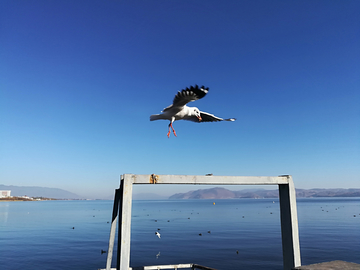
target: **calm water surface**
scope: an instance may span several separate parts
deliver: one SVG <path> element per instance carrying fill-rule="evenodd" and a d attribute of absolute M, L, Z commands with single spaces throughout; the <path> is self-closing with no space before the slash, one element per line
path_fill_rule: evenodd
<path fill-rule="evenodd" d="M 231 200 L 134 201 L 132 215 L 131 258 L 131 266 L 189 263 L 196 263 L 219 269 L 282 269 L 282 256 L 279 205 L 278 200 L 268 199 L 240 199 Z M 113 201 L 45 201 L 41 202 L 0 202 L 0 260 L 1 270 L 26 269 L 93 269 L 104 268 L 106 263 L 106 254 L 101 254 L 101 250 L 107 250 Z M 322 199 L 301 199 L 297 200 L 302 264 L 316 263 L 333 260 L 342 260 L 360 263 L 360 198 Z M 155 234 L 156 230 L 161 233 L 160 240 Z"/>

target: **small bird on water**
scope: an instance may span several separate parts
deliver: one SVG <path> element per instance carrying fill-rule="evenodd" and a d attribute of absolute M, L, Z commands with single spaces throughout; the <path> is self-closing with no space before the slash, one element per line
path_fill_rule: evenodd
<path fill-rule="evenodd" d="M 178 92 L 175 97 L 172 104 L 164 109 L 161 114 L 150 115 L 150 121 L 159 120 L 170 120 L 169 129 L 167 136 L 170 137 L 171 129 L 172 129 L 174 135 L 177 136 L 172 124 L 177 120 L 187 120 L 199 123 L 200 122 L 207 122 L 230 121 L 234 121 L 237 119 L 233 118 L 223 119 L 212 114 L 205 112 L 200 111 L 197 107 L 189 107 L 185 104 L 203 98 L 208 92 L 210 88 L 203 86 L 199 87 L 198 85 L 195 85 Z"/>

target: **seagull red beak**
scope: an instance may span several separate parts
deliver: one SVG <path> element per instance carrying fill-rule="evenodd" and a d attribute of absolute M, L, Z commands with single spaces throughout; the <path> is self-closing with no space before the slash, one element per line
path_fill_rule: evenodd
<path fill-rule="evenodd" d="M 198 117 L 199 121 L 202 121 L 202 119 L 199 115 Z"/>

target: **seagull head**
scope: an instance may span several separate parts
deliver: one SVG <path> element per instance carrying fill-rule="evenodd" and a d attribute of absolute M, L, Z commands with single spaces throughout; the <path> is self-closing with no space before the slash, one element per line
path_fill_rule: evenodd
<path fill-rule="evenodd" d="M 193 110 L 194 114 L 199 120 L 200 122 L 202 120 L 201 115 L 201 114 L 198 108 L 194 107 Z"/>

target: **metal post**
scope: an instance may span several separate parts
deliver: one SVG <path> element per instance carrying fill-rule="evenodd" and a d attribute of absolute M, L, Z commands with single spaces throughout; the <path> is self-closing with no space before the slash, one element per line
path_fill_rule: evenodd
<path fill-rule="evenodd" d="M 120 214 L 118 232 L 118 242 L 117 265 L 117 270 L 128 270 L 130 263 L 130 245 L 131 225 L 132 191 L 132 177 L 129 175 L 123 175 L 121 181 L 122 191 L 121 193 Z"/>
<path fill-rule="evenodd" d="M 106 268 L 106 270 L 110 270 L 111 266 L 112 259 L 113 253 L 114 242 L 115 238 L 116 228 L 119 211 L 119 206 L 121 193 L 121 189 L 116 189 L 115 191 L 114 204 L 113 209 L 111 226 L 109 243 L 107 259 Z"/>
<path fill-rule="evenodd" d="M 301 265 L 300 250 L 298 228 L 296 198 L 295 188 L 291 176 L 288 176 L 289 184 L 279 184 L 280 215 L 281 219 L 282 244 L 283 254 L 283 264 L 284 270 L 290 270 L 293 268 Z"/>
<path fill-rule="evenodd" d="M 116 269 L 118 270 L 120 269 L 121 243 L 121 236 L 122 238 L 121 231 L 122 218 L 123 212 L 122 214 L 123 196 L 123 177 L 121 177 L 120 182 L 120 194 L 119 205 L 119 209 L 118 228 L 118 233 L 117 252 L 117 256 Z"/>

